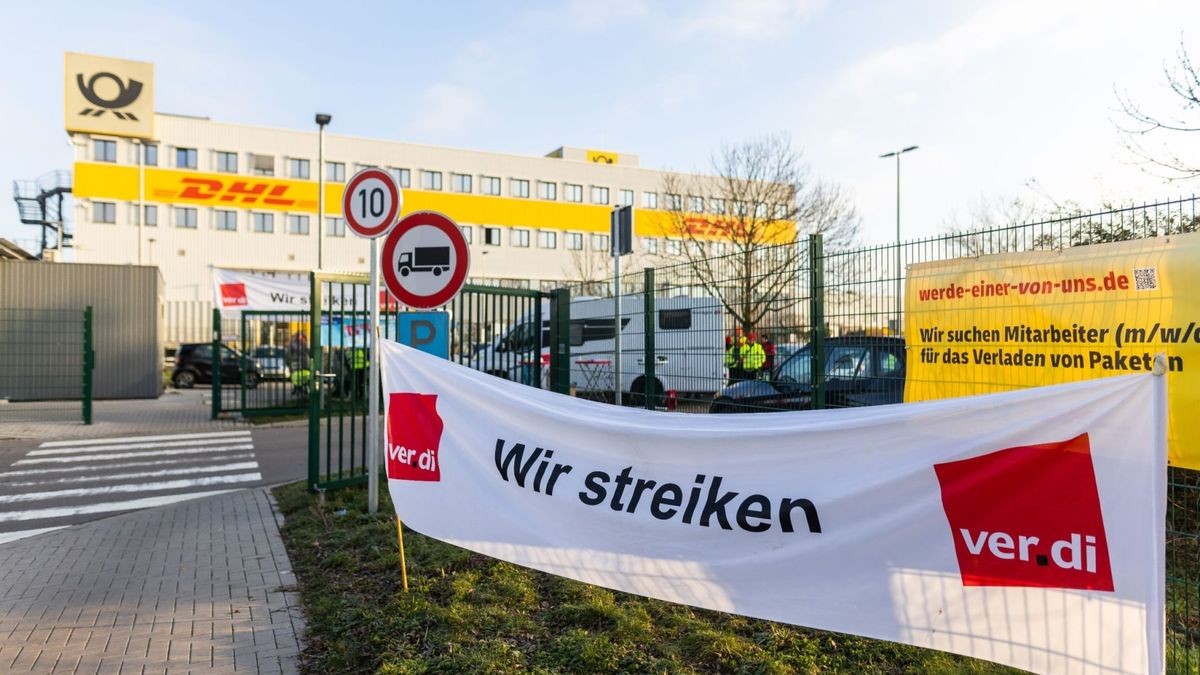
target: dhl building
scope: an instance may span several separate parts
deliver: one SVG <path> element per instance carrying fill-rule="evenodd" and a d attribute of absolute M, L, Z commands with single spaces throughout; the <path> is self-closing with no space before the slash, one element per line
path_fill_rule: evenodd
<path fill-rule="evenodd" d="M 370 245 L 347 230 L 339 209 L 345 180 L 368 165 L 387 169 L 404 192 L 403 213 L 427 209 L 444 212 L 460 224 L 471 247 L 471 282 L 546 289 L 574 281 L 591 281 L 608 277 L 609 214 L 615 204 L 635 207 L 634 267 L 670 261 L 681 253 L 682 239 L 672 236 L 671 208 L 706 209 L 705 196 L 663 194 L 664 172 L 640 167 L 636 155 L 566 147 L 540 157 L 438 147 L 325 133 L 322 151 L 316 124 L 309 131 L 263 128 L 153 111 L 153 67 L 149 64 L 68 53 L 66 61 L 66 124 L 74 149 L 75 261 L 96 263 L 156 265 L 163 272 L 167 343 L 210 339 L 213 267 L 304 273 L 319 268 L 329 271 L 366 272 Z M 319 213 L 318 191 L 324 177 L 324 213 Z"/>

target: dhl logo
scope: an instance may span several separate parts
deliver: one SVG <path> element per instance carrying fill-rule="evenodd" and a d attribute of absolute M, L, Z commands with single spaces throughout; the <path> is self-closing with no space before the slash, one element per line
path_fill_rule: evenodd
<path fill-rule="evenodd" d="M 273 183 L 248 180 L 235 180 L 225 181 L 213 178 L 183 177 L 178 180 L 179 189 L 159 188 L 153 191 L 156 197 L 203 202 L 250 205 L 262 205 L 278 207 L 312 207 L 313 200 L 296 200 L 289 192 L 291 186 L 283 183 Z"/>
<path fill-rule="evenodd" d="M 697 217 L 685 217 L 684 223 L 689 234 L 696 236 L 720 238 L 727 238 L 738 236 L 739 231 L 745 230 L 744 224 L 726 220 L 713 220 Z"/>

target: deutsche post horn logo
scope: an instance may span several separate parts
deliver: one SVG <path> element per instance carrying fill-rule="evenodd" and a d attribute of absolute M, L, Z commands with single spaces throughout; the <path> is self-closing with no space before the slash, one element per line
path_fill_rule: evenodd
<path fill-rule="evenodd" d="M 103 71 L 94 74 L 85 83 L 83 74 L 79 73 L 76 77 L 77 84 L 83 96 L 97 108 L 86 107 L 78 114 L 100 117 L 107 111 L 111 111 L 118 119 L 136 121 L 140 121 L 132 112 L 122 112 L 118 109 L 127 107 L 136 101 L 143 89 L 143 83 L 134 79 L 130 79 L 127 84 L 118 76 L 110 72 Z M 96 83 L 102 79 L 108 79 L 115 83 L 118 91 L 114 98 L 106 99 L 99 96 L 95 90 Z"/>
<path fill-rule="evenodd" d="M 607 154 L 601 153 L 595 153 L 591 159 L 593 163 L 614 164 L 615 160 L 613 156 Z"/>

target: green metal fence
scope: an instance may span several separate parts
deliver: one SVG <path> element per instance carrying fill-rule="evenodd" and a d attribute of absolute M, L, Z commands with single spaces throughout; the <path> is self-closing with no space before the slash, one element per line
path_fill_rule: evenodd
<path fill-rule="evenodd" d="M 0 408 L 0 423 L 33 422 L 61 422 L 80 420 L 85 424 L 92 424 L 92 380 L 95 363 L 92 306 L 79 310 L 63 310 L 0 308 Z"/>

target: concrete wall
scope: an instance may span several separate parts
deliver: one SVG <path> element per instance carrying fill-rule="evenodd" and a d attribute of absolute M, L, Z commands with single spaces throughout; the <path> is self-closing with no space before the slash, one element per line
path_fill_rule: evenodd
<path fill-rule="evenodd" d="M 93 388 L 94 398 L 152 398 L 162 394 L 161 372 L 163 337 L 162 303 L 163 281 L 158 267 L 14 261 L 0 261 L 0 310 L 78 311 L 82 331 L 82 312 L 88 305 L 93 307 L 94 350 L 96 354 Z M 21 354 L 0 347 L 0 369 L 29 371 L 31 358 L 56 358 L 56 352 Z M 75 362 L 79 357 L 72 354 L 61 356 Z"/>

